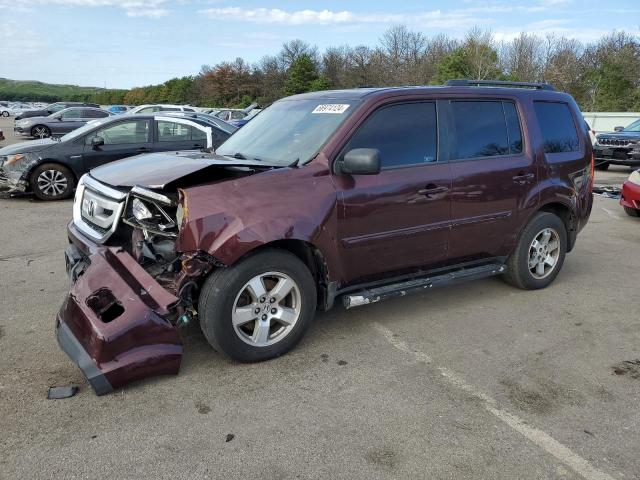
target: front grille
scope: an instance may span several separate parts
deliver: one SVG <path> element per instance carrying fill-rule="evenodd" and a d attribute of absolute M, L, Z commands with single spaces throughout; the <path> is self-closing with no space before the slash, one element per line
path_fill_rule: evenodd
<path fill-rule="evenodd" d="M 597 140 L 598 144 L 606 146 L 632 147 L 636 142 L 624 139 L 606 138 L 598 138 Z"/>
<path fill-rule="evenodd" d="M 98 243 L 104 243 L 116 230 L 124 207 L 127 194 L 97 181 L 88 175 L 84 175 L 78 185 L 74 202 L 73 212 L 74 224 L 82 233 Z"/>

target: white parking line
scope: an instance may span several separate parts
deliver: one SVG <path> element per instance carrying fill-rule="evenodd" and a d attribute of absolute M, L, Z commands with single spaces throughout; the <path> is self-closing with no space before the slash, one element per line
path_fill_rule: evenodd
<path fill-rule="evenodd" d="M 483 393 L 477 388 L 467 383 L 456 373 L 444 367 L 435 366 L 447 383 L 467 393 L 483 402 L 485 409 L 517 432 L 560 461 L 587 480 L 615 480 L 612 476 L 599 470 L 593 466 L 585 459 L 581 457 L 543 431 L 529 425 L 522 419 L 498 406 L 496 400 Z M 390 330 L 381 324 L 376 322 L 373 326 L 387 341 L 397 349 L 412 356 L 417 360 L 424 363 L 431 364 L 433 359 L 425 353 L 413 349 L 400 339 Z"/>

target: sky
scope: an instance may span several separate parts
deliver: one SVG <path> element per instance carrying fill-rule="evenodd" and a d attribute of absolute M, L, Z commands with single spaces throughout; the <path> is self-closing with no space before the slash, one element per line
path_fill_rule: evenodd
<path fill-rule="evenodd" d="M 588 42 L 614 30 L 623 30 L 636 35 L 640 34 L 640 0 L 448 0 L 427 1 L 407 0 L 380 1 L 364 0 L 345 1 L 227 0 L 0 0 L 0 77 L 15 79 L 115 88 L 126 88 L 161 83 L 173 77 L 197 74 L 201 66 L 241 57 L 252 63 L 266 54 L 277 54 L 283 42 L 298 38 L 317 46 L 321 52 L 328 46 L 349 45 L 374 45 L 389 26 L 402 23 L 429 36 L 441 33 L 460 38 L 474 25 L 491 31 L 497 41 L 510 39 L 522 32 L 542 34 L 553 33 Z"/>

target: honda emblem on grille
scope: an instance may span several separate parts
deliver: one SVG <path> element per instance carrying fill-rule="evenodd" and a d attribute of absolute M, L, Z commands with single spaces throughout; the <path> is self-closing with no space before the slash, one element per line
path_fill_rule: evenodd
<path fill-rule="evenodd" d="M 91 218 L 95 217 L 96 203 L 94 200 L 90 199 L 91 200 L 84 199 L 83 202 L 83 210 L 86 215 Z"/>

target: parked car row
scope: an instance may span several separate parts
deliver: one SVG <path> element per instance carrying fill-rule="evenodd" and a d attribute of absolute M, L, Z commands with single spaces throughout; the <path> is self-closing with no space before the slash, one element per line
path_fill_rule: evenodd
<path fill-rule="evenodd" d="M 221 128 L 219 119 L 211 120 L 199 116 L 151 114 L 134 114 L 107 117 L 93 120 L 82 127 L 75 129 L 60 138 L 48 138 L 11 145 L 0 149 L 0 185 L 10 193 L 32 192 L 35 196 L 43 200 L 56 200 L 71 197 L 78 180 L 83 174 L 96 167 L 112 161 L 148 152 L 214 149 L 223 143 L 236 128 L 227 124 Z M 50 121 L 64 123 L 64 119 Z M 73 109 L 64 109 L 60 114 Z"/>

